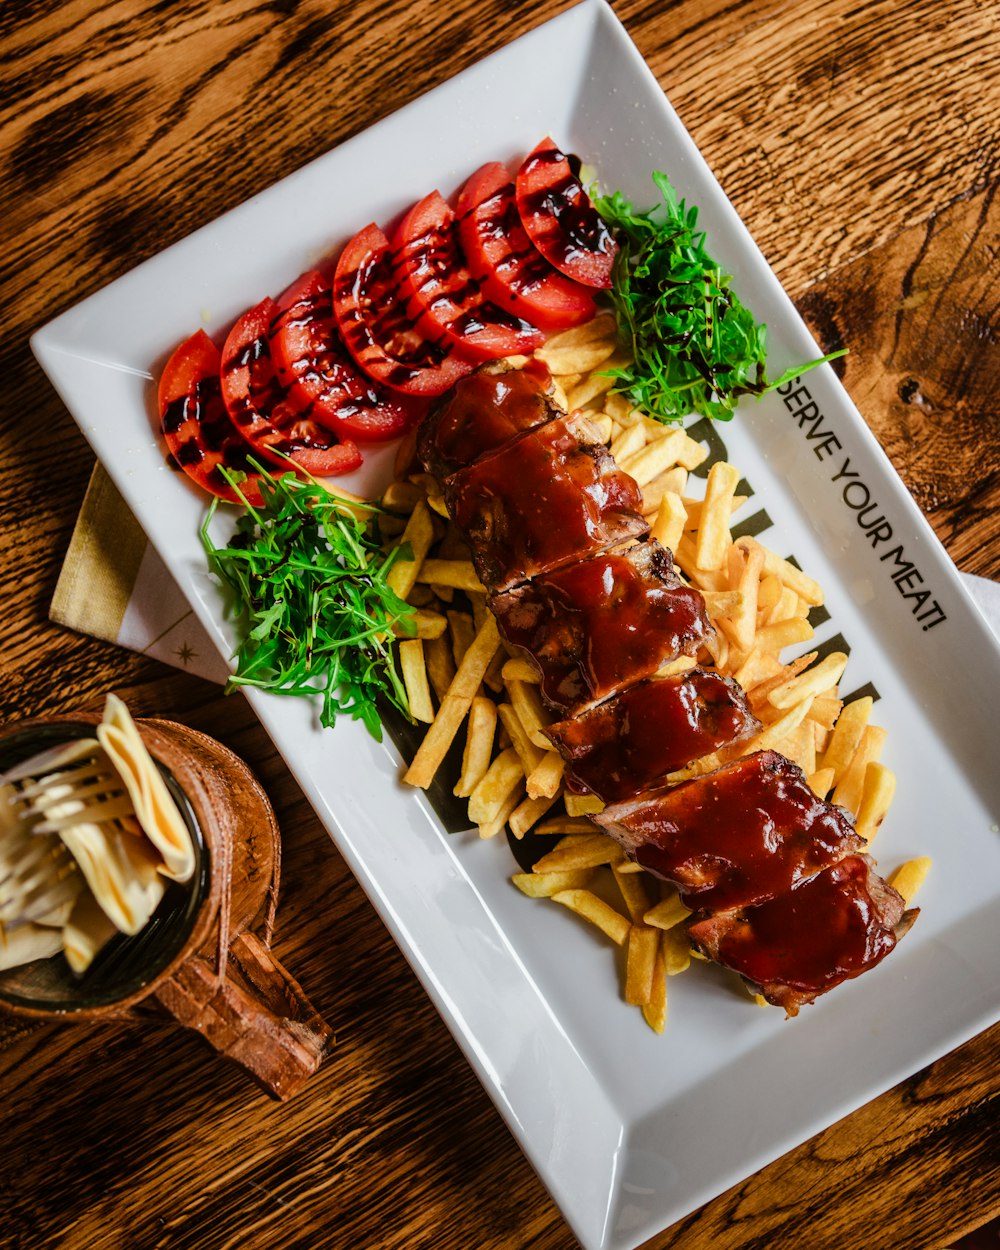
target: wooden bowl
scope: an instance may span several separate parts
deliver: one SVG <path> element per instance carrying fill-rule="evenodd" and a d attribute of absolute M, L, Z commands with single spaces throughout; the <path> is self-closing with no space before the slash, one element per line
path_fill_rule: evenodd
<path fill-rule="evenodd" d="M 286 1099 L 317 1067 L 329 1044 L 331 1032 L 269 949 L 278 897 L 280 855 L 279 832 L 272 807 L 257 779 L 240 759 L 216 740 L 167 719 L 137 720 L 144 743 L 161 770 L 191 832 L 197 851 L 196 872 L 187 886 L 172 883 L 153 917 L 139 935 L 115 937 L 84 976 L 76 978 L 61 955 L 0 974 L 0 1011 L 48 1023 L 131 1019 L 137 1021 L 166 1014 L 202 1034 L 215 1049 L 240 1064 L 272 1095 Z M 0 727 L 0 770 L 62 740 L 93 734 L 99 716 L 51 716 Z"/>

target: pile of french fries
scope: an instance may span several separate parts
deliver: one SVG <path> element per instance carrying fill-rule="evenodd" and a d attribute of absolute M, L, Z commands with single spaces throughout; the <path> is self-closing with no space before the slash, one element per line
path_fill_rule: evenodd
<path fill-rule="evenodd" d="M 692 956 L 683 922 L 689 913 L 673 888 L 626 859 L 621 846 L 588 819 L 603 806 L 595 797 L 569 793 L 564 789 L 563 762 L 542 731 L 553 718 L 542 702 L 535 668 L 503 645 L 463 539 L 450 521 L 438 484 L 416 464 L 413 436 L 399 447 L 395 479 L 382 498 L 381 531 L 384 544 L 408 543 L 414 558 L 397 562 L 389 577 L 395 591 L 416 608 L 416 636 L 400 640 L 400 662 L 413 716 L 429 727 L 404 781 L 426 789 L 460 734 L 465 746 L 453 793 L 468 800 L 469 823 L 486 839 L 508 827 L 516 839 L 531 831 L 560 838 L 528 871 L 513 874 L 512 881 L 526 896 L 551 899 L 580 916 L 623 950 L 624 999 L 640 1008 L 652 1029 L 662 1033 L 667 1017 L 667 979 L 689 967 Z M 560 406 L 586 413 L 621 468 L 639 483 L 652 535 L 671 550 L 684 578 L 703 593 L 716 633 L 696 656 L 675 661 L 661 671 L 664 676 L 698 666 L 732 677 L 743 687 L 762 728 L 752 740 L 697 760 L 667 780 L 678 782 L 760 749 L 775 749 L 800 765 L 817 795 L 849 810 L 869 844 L 886 816 L 895 791 L 895 776 L 879 759 L 887 734 L 871 722 L 872 698 L 859 698 L 844 706 L 838 688 L 848 656 L 810 652 L 787 662 L 781 653 L 813 638 L 808 612 L 824 600 L 820 586 L 793 564 L 751 537 L 731 538 L 731 519 L 746 499 L 737 493 L 740 471 L 724 461 L 710 467 L 703 497 L 688 494 L 690 474 L 709 453 L 680 428 L 664 426 L 629 405 L 603 371 L 619 363 L 613 317 L 603 316 L 551 339 L 535 354 L 550 368 Z M 909 903 L 931 864 L 926 858 L 905 863 L 889 880 Z"/>

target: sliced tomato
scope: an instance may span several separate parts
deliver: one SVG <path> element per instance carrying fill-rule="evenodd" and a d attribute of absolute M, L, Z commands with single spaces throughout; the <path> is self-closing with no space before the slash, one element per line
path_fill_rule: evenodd
<path fill-rule="evenodd" d="M 279 310 L 275 301 L 268 297 L 240 317 L 231 330 L 222 351 L 221 378 L 222 396 L 232 422 L 260 458 L 287 466 L 285 456 L 314 476 L 329 476 L 348 472 L 360 466 L 362 458 L 355 442 L 340 438 L 336 432 L 317 422 L 291 398 L 277 379 L 269 345 L 269 328 Z"/>
<path fill-rule="evenodd" d="M 547 137 L 529 155 L 521 165 L 516 178 L 516 196 L 519 214 L 530 239 L 551 264 L 571 278 L 593 288 L 610 288 L 612 267 L 617 247 L 610 232 L 585 192 L 579 178 L 580 164 L 577 158 L 563 154 Z"/>
<path fill-rule="evenodd" d="M 389 242 L 382 230 L 374 222 L 354 236 L 342 251 L 333 281 L 333 313 L 342 339 L 357 364 L 378 383 L 405 394 L 427 397 L 441 394 L 474 366 L 456 354 L 448 343 L 429 338 L 418 328 L 400 299 Z"/>
<path fill-rule="evenodd" d="M 404 216 L 393 238 L 393 254 L 401 297 L 418 325 L 428 336 L 450 344 L 459 355 L 478 363 L 515 354 L 529 354 L 545 342 L 543 332 L 506 306 L 487 299 L 478 280 L 470 273 L 461 245 L 454 211 L 436 190 L 414 205 Z"/>
<path fill-rule="evenodd" d="M 460 240 L 468 268 L 491 300 L 549 333 L 590 321 L 597 311 L 592 290 L 568 278 L 551 265 L 532 243 L 520 219 L 516 201 L 514 181 L 504 164 L 490 161 L 470 177 L 462 189 L 456 207 Z"/>
<path fill-rule="evenodd" d="M 200 330 L 178 346 L 166 364 L 158 385 L 158 405 L 161 427 L 172 462 L 201 488 L 225 500 L 236 503 L 244 501 L 222 476 L 221 468 L 245 474 L 247 479 L 240 484 L 240 491 L 249 503 L 258 505 L 263 501 L 259 487 L 260 474 L 247 462 L 253 450 L 232 423 L 222 398 L 220 375 L 220 352 L 204 330 Z"/>
<path fill-rule="evenodd" d="M 270 349 L 277 379 L 287 392 L 289 401 L 322 425 L 345 437 L 371 441 L 390 439 L 402 433 L 413 423 L 416 413 L 403 397 L 390 394 L 359 371 L 342 343 L 333 318 L 330 281 L 317 269 L 303 275 L 277 300 L 277 311 L 268 331 Z"/>

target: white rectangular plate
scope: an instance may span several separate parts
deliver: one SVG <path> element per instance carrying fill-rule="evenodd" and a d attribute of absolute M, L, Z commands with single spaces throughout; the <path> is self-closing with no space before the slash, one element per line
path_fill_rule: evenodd
<path fill-rule="evenodd" d="M 527 899 L 510 886 L 511 856 L 504 841 L 445 834 L 424 796 L 399 784 L 399 758 L 351 722 L 320 732 L 303 701 L 253 696 L 255 710 L 584 1246 L 627 1250 L 990 1024 L 1000 1016 L 1000 854 L 994 714 L 1000 691 L 1000 652 L 948 559 L 828 366 L 781 395 L 750 403 L 718 434 L 756 492 L 746 511 L 765 508 L 772 522 L 762 539 L 799 562 L 826 587 L 830 619 L 816 631 L 819 642 L 840 633 L 851 647 L 845 692 L 873 683 L 880 695 L 874 719 L 890 731 L 884 759 L 898 774 L 898 798 L 875 849 L 885 872 L 914 854 L 934 856 L 917 926 L 885 964 L 786 1022 L 779 1010 L 758 1010 L 716 968 L 700 967 L 671 982 L 669 1030 L 657 1037 L 620 998 L 615 952 L 562 909 Z M 40 330 L 32 344 L 44 368 L 221 651 L 233 643 L 196 537 L 206 501 L 166 465 L 156 428 L 154 377 L 171 349 L 199 325 L 221 334 L 241 311 L 287 283 L 370 221 L 387 222 L 433 187 L 450 196 L 484 160 L 515 160 L 546 134 L 597 167 L 603 183 L 645 206 L 656 198 L 649 172 L 662 168 L 700 213 L 711 247 L 770 334 L 772 374 L 819 352 L 620 24 L 601 0 L 586 0 L 149 261 Z M 373 454 L 346 487 L 376 495 L 390 472 L 391 450 Z"/>

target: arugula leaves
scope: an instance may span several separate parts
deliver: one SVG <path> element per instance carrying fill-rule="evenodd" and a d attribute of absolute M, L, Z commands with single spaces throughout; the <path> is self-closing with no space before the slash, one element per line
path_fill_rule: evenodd
<path fill-rule="evenodd" d="M 626 395 L 630 402 L 665 423 L 676 422 L 692 412 L 730 421 L 740 395 L 760 395 L 818 365 L 846 354 L 842 350 L 787 371 L 772 383 L 766 377 L 766 326 L 758 324 L 731 287 L 731 278 L 705 250 L 705 232 L 697 230 L 698 209 L 679 199 L 665 174 L 654 171 L 652 178 L 664 201 L 647 212 L 636 211 L 620 192 L 592 197 L 596 208 L 614 233 L 619 246 L 613 271 L 611 295 L 622 339 L 632 348 L 633 364 L 610 371 L 616 379 L 615 390 Z"/>
<path fill-rule="evenodd" d="M 248 506 L 227 546 L 217 547 L 208 532 L 219 501 L 214 499 L 199 533 L 210 567 L 234 595 L 233 614 L 245 618 L 246 632 L 236 651 L 237 667 L 226 689 L 252 685 L 280 694 L 320 699 L 320 724 L 331 727 L 340 713 L 360 719 L 378 742 L 383 735 L 376 702 L 383 696 L 409 717 L 406 690 L 396 666 L 393 630 L 412 635 L 414 610 L 387 585 L 386 577 L 395 560 L 409 556 L 400 546 L 386 555 L 368 529 L 369 516 L 379 509 L 339 498 L 313 479 L 303 480 L 290 473 L 275 478 L 258 465 L 263 506 Z M 243 474 L 225 474 L 238 491 Z"/>

